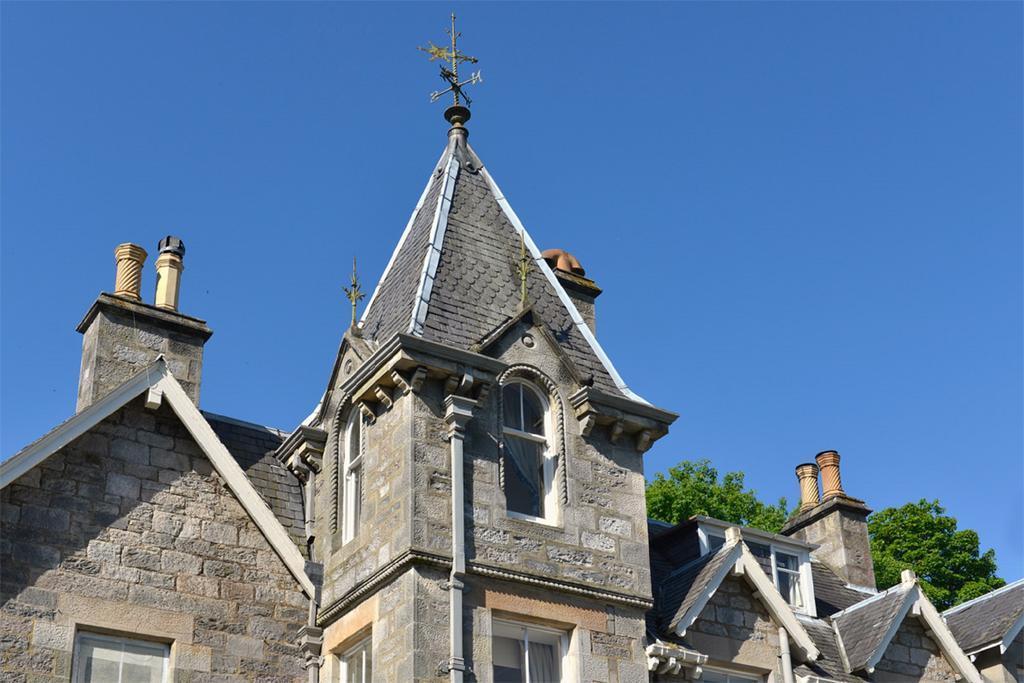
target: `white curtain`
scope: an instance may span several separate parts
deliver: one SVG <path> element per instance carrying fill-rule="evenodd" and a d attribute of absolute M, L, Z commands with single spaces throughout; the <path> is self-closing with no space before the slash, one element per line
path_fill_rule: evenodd
<path fill-rule="evenodd" d="M 560 683 L 554 645 L 530 642 L 529 647 L 529 683 Z"/>

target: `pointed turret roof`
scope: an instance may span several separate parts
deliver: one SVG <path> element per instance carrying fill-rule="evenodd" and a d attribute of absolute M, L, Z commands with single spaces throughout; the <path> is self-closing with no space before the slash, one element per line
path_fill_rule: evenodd
<path fill-rule="evenodd" d="M 523 243 L 531 265 L 527 278 L 527 303 L 535 319 L 561 347 L 582 382 L 607 393 L 646 403 L 625 384 L 482 162 L 468 143 L 468 133 L 462 124 L 468 119 L 468 110 L 453 106 L 445 115 L 452 124 L 447 147 L 435 167 L 361 319 L 362 336 L 380 344 L 400 332 L 463 349 L 478 349 L 483 341 L 522 312 L 518 267 Z"/>

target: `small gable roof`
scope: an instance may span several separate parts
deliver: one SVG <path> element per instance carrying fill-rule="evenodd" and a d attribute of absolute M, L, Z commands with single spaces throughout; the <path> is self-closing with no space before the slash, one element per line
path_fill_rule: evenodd
<path fill-rule="evenodd" d="M 947 610 L 942 616 L 959 643 L 966 652 L 972 653 L 998 645 L 1003 652 L 1024 627 L 1024 578 L 998 589 L 985 595 Z"/>
<path fill-rule="evenodd" d="M 667 577 L 662 586 L 660 598 L 661 608 L 667 616 L 666 625 L 669 632 L 681 637 L 697 618 L 728 575 L 735 574 L 742 576 L 754 590 L 756 596 L 762 603 L 775 623 L 785 628 L 798 652 L 806 660 L 815 660 L 819 655 L 818 648 L 776 588 L 772 580 L 767 577 L 754 556 L 741 540 L 728 540 L 720 549 L 704 556 Z"/>
<path fill-rule="evenodd" d="M 316 592 L 313 582 L 305 570 L 305 561 L 289 534 L 206 419 L 173 376 L 162 356 L 152 364 L 97 401 L 59 425 L 0 465 L 0 489 L 5 487 L 137 397 L 145 393 L 147 408 L 156 408 L 165 400 L 199 446 L 307 595 L 315 600 Z"/>
<path fill-rule="evenodd" d="M 930 601 L 913 578 L 831 616 L 847 673 L 862 671 L 872 674 L 905 618 L 910 615 L 920 619 L 948 662 L 969 683 L 982 683 L 982 678 Z"/>

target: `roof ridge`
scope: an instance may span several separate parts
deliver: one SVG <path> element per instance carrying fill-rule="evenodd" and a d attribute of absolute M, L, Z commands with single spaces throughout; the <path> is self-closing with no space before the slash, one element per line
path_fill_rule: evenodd
<path fill-rule="evenodd" d="M 993 590 L 985 594 L 950 608 L 941 614 L 944 617 L 960 611 L 966 608 L 974 606 L 997 595 L 1019 587 L 1024 586 L 1024 577 L 1015 581 Z"/>

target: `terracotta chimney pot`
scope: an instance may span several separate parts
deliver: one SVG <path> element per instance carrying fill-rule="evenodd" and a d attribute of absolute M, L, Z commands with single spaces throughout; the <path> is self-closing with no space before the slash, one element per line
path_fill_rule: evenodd
<path fill-rule="evenodd" d="M 122 243 L 115 248 L 115 259 L 117 264 L 114 294 L 118 296 L 136 301 L 141 301 L 141 287 L 142 269 L 147 253 L 142 247 L 131 243 Z"/>
<path fill-rule="evenodd" d="M 819 503 L 818 478 L 819 469 L 817 465 L 813 463 L 806 463 L 797 466 L 795 471 L 799 482 L 801 499 L 800 512 L 816 507 Z"/>
<path fill-rule="evenodd" d="M 816 456 L 816 461 L 820 469 L 822 484 L 822 499 L 826 500 L 833 497 L 846 495 L 841 483 L 840 468 L 840 456 L 838 452 L 834 451 L 823 451 Z"/>

